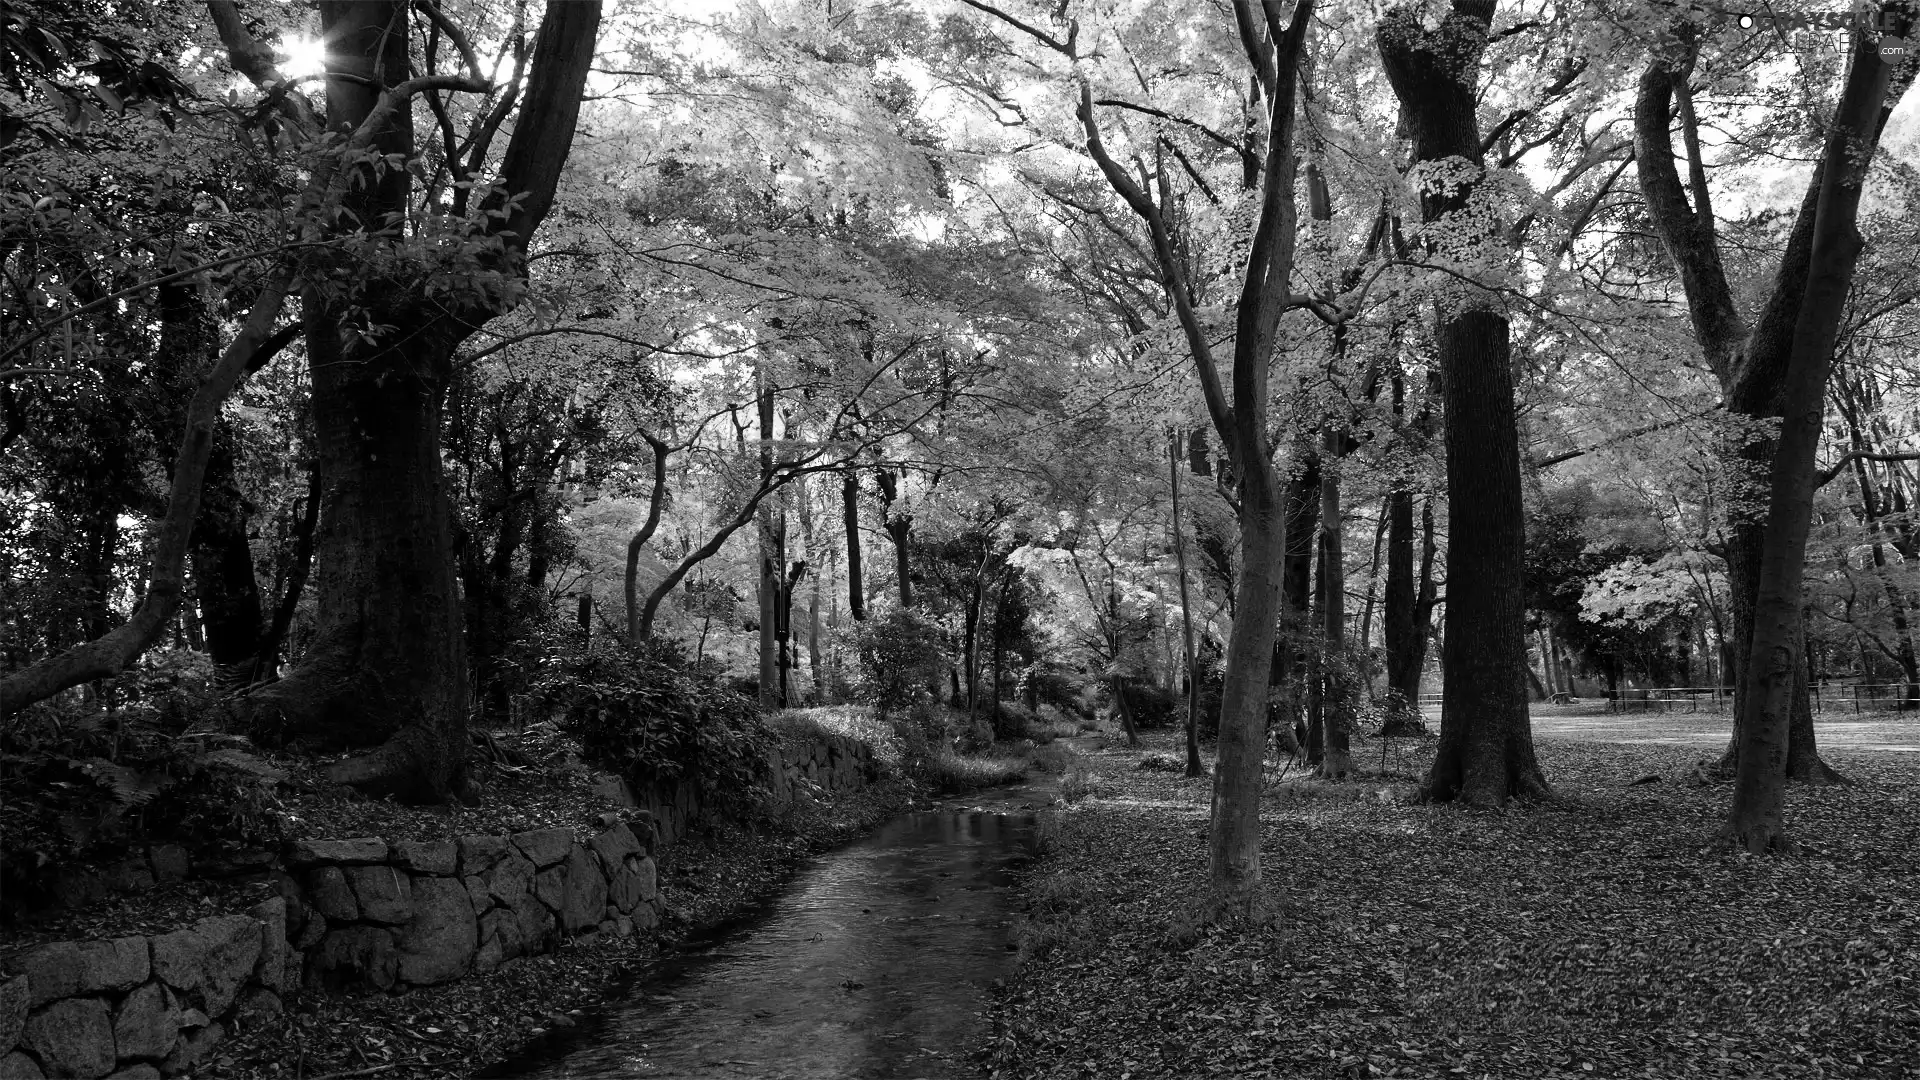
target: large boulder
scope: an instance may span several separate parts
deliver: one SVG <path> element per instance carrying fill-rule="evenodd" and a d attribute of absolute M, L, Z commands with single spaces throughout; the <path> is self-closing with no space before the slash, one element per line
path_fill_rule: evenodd
<path fill-rule="evenodd" d="M 476 924 L 467 892 L 459 882 L 450 878 L 424 877 L 414 882 L 413 916 L 395 935 L 398 952 L 398 979 L 414 985 L 430 985 L 455 980 L 469 972 L 476 947 Z"/>
<path fill-rule="evenodd" d="M 391 931 L 380 927 L 357 925 L 332 930 L 317 947 L 309 952 L 307 980 L 324 990 L 366 985 L 385 991 L 395 985 L 398 969 L 398 955 Z"/>
<path fill-rule="evenodd" d="M 460 879 L 467 894 L 475 917 L 481 916 L 493 906 L 494 902 L 487 885 L 486 878 L 480 875 L 470 875 Z"/>
<path fill-rule="evenodd" d="M 524 950 L 529 954 L 544 951 L 552 937 L 556 920 L 552 912 L 531 894 L 524 893 L 514 902 L 507 905 L 519 923 Z"/>
<path fill-rule="evenodd" d="M 437 876 L 453 876 L 459 864 L 459 847 L 454 841 L 421 842 L 415 841 L 397 841 L 391 846 L 394 864 L 421 874 Z"/>
<path fill-rule="evenodd" d="M 558 863 L 565 859 L 573 842 L 571 831 L 565 828 L 553 828 L 513 834 L 512 840 L 516 847 L 539 868 L 544 868 Z"/>
<path fill-rule="evenodd" d="M 532 892 L 537 899 L 548 908 L 556 912 L 560 910 L 565 899 L 568 868 L 566 864 L 559 864 L 540 871 L 534 878 Z"/>
<path fill-rule="evenodd" d="M 105 1000 L 91 997 L 78 997 L 60 1000 L 34 1013 L 27 1022 L 21 1044 L 36 1055 L 46 1070 L 58 1076 L 98 1080 L 114 1070 L 116 1062 L 111 1014 Z"/>
<path fill-rule="evenodd" d="M 220 1023 L 211 1023 L 188 1034 L 162 1064 L 161 1071 L 169 1076 L 190 1071 L 204 1059 L 214 1046 L 224 1038 L 225 1028 Z"/>
<path fill-rule="evenodd" d="M 181 994 L 200 994 L 201 1007 L 211 1017 L 219 1017 L 230 1008 L 239 989 L 254 972 L 262 950 L 262 935 L 259 923 L 245 914 L 202 918 L 189 929 L 152 938 L 152 972 Z"/>
<path fill-rule="evenodd" d="M 408 874 L 390 865 L 349 867 L 346 871 L 346 877 L 356 899 L 362 920 L 387 925 L 405 924 L 413 914 L 412 881 Z"/>
<path fill-rule="evenodd" d="M 307 895 L 310 905 L 328 920 L 339 922 L 353 922 L 359 918 L 359 907 L 344 870 L 338 866 L 327 865 L 315 869 L 308 874 Z"/>
<path fill-rule="evenodd" d="M 535 867 L 531 861 L 517 853 L 502 858 L 485 876 L 489 894 L 501 905 L 510 905 L 531 891 Z"/>
<path fill-rule="evenodd" d="M 171 1053 L 177 1040 L 180 1024 L 180 1014 L 170 993 L 159 982 L 150 982 L 133 991 L 115 1010 L 113 1020 L 113 1035 L 119 1059 L 162 1059 Z"/>
<path fill-rule="evenodd" d="M 478 874 L 490 869 L 507 854 L 511 846 L 506 837 L 487 835 L 465 835 L 458 838 L 459 860 L 459 873 L 463 876 Z"/>
<path fill-rule="evenodd" d="M 16 966 L 28 981 L 30 1006 L 37 1007 L 77 993 L 80 984 L 81 962 L 78 942 L 65 941 L 43 945 L 28 952 L 17 961 Z"/>
<path fill-rule="evenodd" d="M 596 926 L 604 916 L 608 895 L 607 882 L 593 853 L 583 846 L 575 845 L 568 859 L 564 898 L 559 911 L 562 928 L 569 933 L 581 933 Z"/>
<path fill-rule="evenodd" d="M 45 1075 L 36 1062 L 25 1054 L 17 1051 L 0 1056 L 0 1078 L 7 1080 L 45 1080 Z"/>
<path fill-rule="evenodd" d="M 134 936 L 105 941 L 81 942 L 78 948 L 79 982 L 78 992 L 121 991 L 138 985 L 147 979 L 150 967 L 148 941 L 145 937 Z"/>
<path fill-rule="evenodd" d="M 287 928 L 288 916 L 288 904 L 284 898 L 276 896 L 261 902 L 248 909 L 247 915 L 260 923 L 262 948 L 256 971 L 256 977 L 261 984 L 274 991 L 283 991 L 291 985 L 287 980 L 288 955 L 289 951 Z"/>
<path fill-rule="evenodd" d="M 619 868 L 627 856 L 645 854 L 637 838 L 624 824 L 617 824 L 597 835 L 589 842 L 589 846 L 601 857 L 605 866 L 609 868 Z"/>
<path fill-rule="evenodd" d="M 644 858 L 639 861 L 636 869 L 639 877 L 641 897 L 643 901 L 650 903 L 655 900 L 658 894 L 657 877 L 657 866 L 655 860 L 651 858 Z"/>
<path fill-rule="evenodd" d="M 479 928 L 483 951 L 489 946 L 496 947 L 501 960 L 524 955 L 527 951 L 525 937 L 518 917 L 511 909 L 496 908 L 481 918 Z"/>
<path fill-rule="evenodd" d="M 637 866 L 638 860 L 633 860 L 633 865 L 624 865 L 616 872 L 610 885 L 609 898 L 618 911 L 624 914 L 629 914 L 643 902 L 640 876 Z"/>
<path fill-rule="evenodd" d="M 28 976 L 19 975 L 0 983 L 0 1049 L 10 1049 L 17 1044 L 32 1004 Z"/>

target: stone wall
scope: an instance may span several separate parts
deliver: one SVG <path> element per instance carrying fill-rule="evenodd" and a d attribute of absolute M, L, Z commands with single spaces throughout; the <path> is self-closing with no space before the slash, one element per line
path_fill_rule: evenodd
<path fill-rule="evenodd" d="M 285 935 L 287 900 L 274 896 L 242 914 L 202 918 L 189 927 L 163 935 L 43 945 L 9 961 L 9 975 L 0 975 L 0 1079 L 35 1080 L 47 1076 L 149 1080 L 190 1070 L 236 1019 L 278 1013 L 281 994 L 297 982 Z"/>
<path fill-rule="evenodd" d="M 762 772 L 770 809 L 776 817 L 786 815 L 799 795 L 835 797 L 860 790 L 880 779 L 879 764 L 870 745 L 837 735 L 822 733 L 800 740 L 794 740 L 768 752 Z M 620 798 L 645 809 L 655 819 L 661 845 L 673 844 L 697 822 L 707 808 L 696 784 L 686 780 L 640 785 L 637 797 L 623 782 Z"/>
<path fill-rule="evenodd" d="M 562 939 L 647 932 L 660 921 L 655 849 L 684 835 L 705 810 L 693 784 L 648 786 L 635 809 L 600 815 L 597 832 L 583 843 L 565 828 L 432 842 L 395 841 L 373 838 L 295 842 L 281 856 L 251 852 L 243 869 L 271 872 L 279 893 L 240 914 L 204 918 L 171 934 L 49 944 L 0 958 L 0 1080 L 80 1077 L 86 1080 L 151 1080 L 189 1072 L 235 1023 L 281 1011 L 283 994 L 295 991 L 404 990 L 491 971 L 517 957 L 552 951 Z M 765 773 L 770 809 L 781 816 L 799 799 L 857 792 L 880 777 L 871 747 L 836 735 L 794 741 L 768 754 Z M 184 851 L 155 849 L 145 854 L 147 875 L 135 887 L 188 876 Z"/>
<path fill-rule="evenodd" d="M 240 914 L 207 918 L 166 935 L 43 945 L 6 960 L 0 979 L 0 1080 L 35 1080 L 47 1076 L 138 1080 L 186 1073 L 239 1020 L 280 1012 L 285 991 L 428 986 L 495 969 L 515 957 L 550 951 L 564 937 L 637 933 L 656 926 L 659 916 L 652 816 L 636 810 L 629 821 L 603 814 L 600 831 L 584 843 L 562 828 L 427 843 L 362 838 L 292 844 L 274 875 L 281 893 Z"/>

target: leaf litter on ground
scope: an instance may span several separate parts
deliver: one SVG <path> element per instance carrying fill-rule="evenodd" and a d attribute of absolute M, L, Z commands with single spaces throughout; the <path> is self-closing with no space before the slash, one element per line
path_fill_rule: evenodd
<path fill-rule="evenodd" d="M 1726 853 L 1714 840 L 1731 789 L 1677 784 L 1701 755 L 1701 747 L 1542 740 L 1537 749 L 1561 802 L 1494 813 L 1411 803 L 1397 777 L 1421 773 L 1432 742 L 1390 746 L 1384 777 L 1337 782 L 1280 779 L 1263 802 L 1265 884 L 1250 913 L 1220 919 L 1197 905 L 1205 889 L 1207 784 L 1134 767 L 1143 750 L 1167 751 L 1173 736 L 1149 736 L 1145 747 L 1095 752 L 1096 794 L 1057 815 L 1050 852 L 1023 884 L 1022 968 L 995 995 L 984 1059 L 994 1078 L 1247 1077 L 1920 1077 L 1920 761 L 1907 754 L 1842 750 L 1825 755 L 1853 784 L 1791 791 L 1787 819 L 1800 853 L 1766 860 Z M 1632 786 L 1651 773 L 1670 781 Z"/>

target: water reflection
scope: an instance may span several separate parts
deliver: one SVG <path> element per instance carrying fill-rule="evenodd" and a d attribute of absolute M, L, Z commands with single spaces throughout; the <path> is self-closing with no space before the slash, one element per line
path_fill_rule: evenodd
<path fill-rule="evenodd" d="M 1009 969 L 1009 875 L 1030 852 L 1036 822 L 1032 812 L 973 812 L 918 812 L 896 818 L 865 839 L 824 856 L 798 877 L 764 917 L 703 953 L 663 961 L 590 1045 L 516 1075 L 532 1078 L 682 1077 L 687 1078 L 938 1078 L 976 1075 L 963 1056 L 976 1043 L 987 985 Z"/>

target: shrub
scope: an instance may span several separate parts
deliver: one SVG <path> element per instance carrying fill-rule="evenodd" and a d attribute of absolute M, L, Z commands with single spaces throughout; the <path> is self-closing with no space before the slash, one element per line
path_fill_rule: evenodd
<path fill-rule="evenodd" d="M 1130 681 L 1124 687 L 1136 726 L 1143 729 L 1173 726 L 1177 722 L 1183 722 L 1185 714 L 1184 700 L 1177 690 L 1170 691 L 1150 682 Z"/>
<path fill-rule="evenodd" d="M 1143 756 L 1136 765 L 1136 770 L 1163 772 L 1185 772 L 1185 761 L 1183 757 L 1167 752 L 1153 752 Z"/>
<path fill-rule="evenodd" d="M 579 739 L 588 762 L 639 783 L 693 778 L 707 793 L 723 796 L 748 794 L 755 789 L 763 767 L 768 732 L 759 721 L 754 702 L 726 685 L 715 664 L 691 662 L 678 642 L 657 638 L 632 648 L 553 658 L 534 691 L 539 705 L 560 715 L 560 727 Z"/>
<path fill-rule="evenodd" d="M 1022 779 L 1027 774 L 1028 762 L 1016 757 L 996 755 L 988 756 L 967 756 L 944 750 L 937 750 L 925 762 L 923 777 L 937 794 L 961 794 L 984 788 L 1002 785 Z"/>
<path fill-rule="evenodd" d="M 943 643 L 937 627 L 914 611 L 897 608 L 882 619 L 866 621 L 858 628 L 853 644 L 861 671 L 861 691 L 874 702 L 882 718 L 916 703 L 923 687 L 938 674 Z"/>
<path fill-rule="evenodd" d="M 1070 805 L 1087 797 L 1098 794 L 1098 777 L 1084 760 L 1077 759 L 1071 762 L 1061 780 L 1061 796 Z"/>

